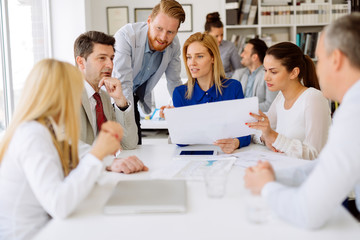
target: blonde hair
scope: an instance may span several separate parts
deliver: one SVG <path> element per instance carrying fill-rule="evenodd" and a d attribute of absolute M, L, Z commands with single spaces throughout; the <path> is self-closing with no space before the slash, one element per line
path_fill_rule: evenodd
<path fill-rule="evenodd" d="M 161 2 L 154 7 L 151 14 L 151 20 L 154 20 L 155 18 L 160 12 L 165 14 L 168 15 L 168 16 L 179 20 L 179 24 L 178 28 L 181 26 L 179 25 L 185 21 L 185 12 L 182 7 L 181 4 L 174 0 L 161 0 Z"/>
<path fill-rule="evenodd" d="M 1 162 L 8 146 L 17 128 L 24 122 L 36 120 L 40 122 L 44 119 L 51 117 L 59 119 L 59 124 L 65 125 L 65 140 L 60 150 L 58 144 L 54 142 L 54 144 L 57 148 L 65 176 L 67 176 L 71 170 L 77 166 L 79 162 L 78 155 L 79 124 L 79 120 L 81 101 L 81 96 L 83 89 L 83 78 L 81 72 L 74 66 L 70 64 L 52 59 L 44 59 L 36 64 L 31 71 L 26 81 L 22 95 L 15 112 L 12 120 L 5 134 L 0 147 L 0 162 Z"/>
<path fill-rule="evenodd" d="M 207 32 L 203 33 L 198 32 L 191 35 L 185 42 L 183 48 L 183 58 L 188 78 L 188 80 L 186 84 L 187 86 L 186 98 L 189 99 L 192 97 L 195 80 L 192 76 L 188 66 L 187 65 L 187 51 L 188 47 L 191 43 L 198 42 L 208 49 L 209 54 L 213 57 L 214 61 L 212 71 L 213 71 L 214 83 L 217 91 L 222 95 L 222 88 L 224 87 L 221 80 L 225 78 L 225 73 L 220 55 L 220 51 L 219 50 L 218 45 L 214 37 L 208 34 Z"/>

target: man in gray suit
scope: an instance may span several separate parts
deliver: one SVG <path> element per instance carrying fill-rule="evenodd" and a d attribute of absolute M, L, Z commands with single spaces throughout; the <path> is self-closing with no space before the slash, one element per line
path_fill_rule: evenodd
<path fill-rule="evenodd" d="M 235 71 L 232 78 L 240 81 L 242 85 L 245 98 L 246 97 L 258 97 L 259 101 L 259 109 L 263 112 L 267 112 L 271 104 L 276 96 L 278 92 L 272 92 L 268 90 L 266 83 L 264 80 L 264 69 L 262 65 L 266 52 L 268 48 L 265 42 L 259 39 L 255 38 L 256 39 L 250 39 L 249 41 L 245 46 L 243 51 L 241 55 L 242 58 L 241 63 L 246 68 L 241 68 Z"/>
<path fill-rule="evenodd" d="M 80 115 L 81 127 L 80 140 L 85 143 L 91 145 L 99 132 L 102 123 L 108 120 L 119 122 L 123 128 L 123 136 L 121 142 L 122 149 L 134 149 L 137 145 L 137 129 L 134 118 L 133 107 L 127 100 L 122 91 L 121 84 L 117 79 L 111 77 L 113 67 L 114 49 L 115 40 L 112 36 L 96 31 L 89 31 L 79 36 L 74 43 L 74 53 L 76 64 L 84 76 L 85 80 L 84 84 L 85 88 L 82 97 L 82 103 Z M 111 166 L 112 170 L 128 173 L 144 170 L 146 168 L 137 157 L 133 156 L 129 158 L 117 160 Z M 107 91 L 100 89 L 103 85 Z M 114 100 L 114 104 L 111 103 L 110 97 Z"/>
<path fill-rule="evenodd" d="M 177 1 L 171 0 L 162 0 L 159 4 L 154 7 L 151 14 L 146 22 L 128 24 L 121 28 L 114 36 L 116 40 L 113 77 L 119 79 L 122 85 L 123 90 L 125 97 L 134 105 L 135 118 L 138 128 L 139 145 L 141 142 L 140 116 L 137 107 L 138 101 L 145 113 L 150 113 L 152 100 L 151 92 L 164 73 L 166 75 L 168 90 L 171 96 L 173 92 L 174 88 L 182 84 L 180 76 L 181 67 L 180 56 L 180 44 L 177 35 L 178 29 L 181 23 L 185 21 L 185 13 L 181 5 Z"/>

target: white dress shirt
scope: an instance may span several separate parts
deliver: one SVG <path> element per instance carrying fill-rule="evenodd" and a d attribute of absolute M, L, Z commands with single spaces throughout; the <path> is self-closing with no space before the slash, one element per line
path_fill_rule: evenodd
<path fill-rule="evenodd" d="M 269 182 L 262 190 L 262 194 L 276 214 L 287 221 L 299 226 L 309 228 L 316 228 L 322 226 L 330 217 L 335 209 L 340 206 L 350 192 L 355 189 L 357 207 L 360 211 L 360 127 L 359 123 L 360 115 L 360 80 L 351 87 L 345 95 L 341 104 L 335 113 L 332 127 L 330 128 L 328 141 L 318 157 L 310 167 L 276 173 L 276 179 L 281 182 Z M 288 182 L 287 179 L 292 179 L 292 182 Z"/>
<path fill-rule="evenodd" d="M 278 136 L 273 144 L 273 147 L 289 156 L 305 159 L 315 159 L 325 145 L 328 138 L 328 133 L 331 122 L 330 110 L 328 101 L 319 90 L 312 88 L 308 88 L 301 94 L 290 109 L 285 109 L 284 107 L 285 99 L 281 91 L 278 94 L 267 113 L 271 126 L 278 134 Z M 255 142 L 259 143 L 260 135 L 257 135 L 253 138 Z"/>
<path fill-rule="evenodd" d="M 95 92 L 95 91 L 90 84 L 86 81 L 84 81 L 84 85 L 89 101 L 92 119 L 91 118 L 94 134 L 95 137 L 97 134 L 97 127 L 96 110 L 96 105 L 97 103 L 94 97 L 93 96 Z"/>
<path fill-rule="evenodd" d="M 65 178 L 57 150 L 53 144 L 51 135 L 48 129 L 43 125 L 35 121 L 32 121 L 21 124 L 16 131 L 1 162 L 0 175 L 0 239 L 29 239 L 52 218 L 64 218 L 71 214 L 80 202 L 88 195 L 101 172 L 103 168 L 102 162 L 89 153 L 80 161 L 78 166 Z"/>

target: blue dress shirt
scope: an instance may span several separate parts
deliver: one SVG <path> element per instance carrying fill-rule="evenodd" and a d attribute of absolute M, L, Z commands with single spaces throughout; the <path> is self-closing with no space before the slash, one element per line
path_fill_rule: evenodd
<path fill-rule="evenodd" d="M 135 93 L 138 87 L 142 85 L 144 83 L 149 79 L 150 79 L 153 74 L 157 71 L 160 65 L 162 60 L 163 54 L 166 50 L 165 48 L 165 50 L 161 52 L 159 51 L 155 51 L 151 50 L 149 44 L 148 38 L 147 36 L 145 47 L 143 60 L 141 69 L 134 79 L 133 84 L 134 84 L 133 88 L 133 92 Z"/>
<path fill-rule="evenodd" d="M 205 103 L 223 101 L 228 100 L 243 99 L 244 97 L 241 83 L 239 81 L 232 79 L 223 79 L 222 81 L 223 85 L 222 94 L 217 91 L 215 85 L 214 85 L 209 89 L 207 91 L 203 91 L 198 84 L 196 80 L 195 82 L 193 92 L 191 99 L 186 99 L 185 96 L 187 90 L 187 86 L 183 85 L 176 87 L 173 93 L 173 101 L 174 107 L 179 107 Z M 251 136 L 249 134 L 248 136 L 240 137 L 238 138 L 240 143 L 239 147 L 249 146 L 251 140 Z"/>
<path fill-rule="evenodd" d="M 263 70 L 263 68 L 261 64 L 256 70 L 251 73 L 249 69 L 247 69 L 248 78 L 245 91 L 245 96 L 246 98 L 254 96 L 253 91 L 254 84 L 256 76 L 259 71 Z"/>

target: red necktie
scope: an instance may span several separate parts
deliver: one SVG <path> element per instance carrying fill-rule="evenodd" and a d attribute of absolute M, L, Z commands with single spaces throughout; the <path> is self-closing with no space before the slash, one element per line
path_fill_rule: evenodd
<path fill-rule="evenodd" d="M 101 129 L 101 125 L 105 122 L 107 121 L 105 114 L 104 114 L 102 102 L 100 97 L 99 93 L 95 92 L 93 95 L 93 96 L 97 103 L 95 108 L 96 112 L 97 127 L 98 131 L 97 129 L 98 133 Z"/>

